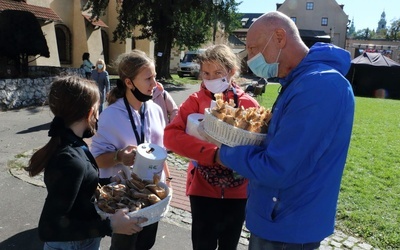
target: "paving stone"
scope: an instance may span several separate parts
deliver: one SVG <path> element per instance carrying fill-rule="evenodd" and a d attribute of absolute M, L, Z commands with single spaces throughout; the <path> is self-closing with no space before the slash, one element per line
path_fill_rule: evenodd
<path fill-rule="evenodd" d="M 192 219 L 187 217 L 185 217 L 181 220 L 184 222 L 188 224 L 191 224 L 192 223 Z"/>
<path fill-rule="evenodd" d="M 354 247 L 355 243 L 351 241 L 347 240 L 346 240 L 342 243 L 345 248 L 352 249 L 350 248 Z"/>
<path fill-rule="evenodd" d="M 332 250 L 333 248 L 333 247 L 320 244 L 322 245 L 319 247 L 319 250 Z"/>
<path fill-rule="evenodd" d="M 333 247 L 340 248 L 342 247 L 342 243 L 334 241 L 331 241 L 329 244 L 333 246 Z"/>
<path fill-rule="evenodd" d="M 359 242 L 360 242 L 360 240 L 354 237 L 350 236 L 347 238 L 347 241 L 350 241 L 354 243 L 355 244 Z"/>
<path fill-rule="evenodd" d="M 366 243 L 362 243 L 358 245 L 360 246 L 359 247 L 362 249 L 369 250 L 374 248 L 370 245 Z"/>
<path fill-rule="evenodd" d="M 342 235 L 337 235 L 339 234 L 331 236 L 331 239 L 337 242 L 343 242 L 343 240 L 344 240 Z"/>

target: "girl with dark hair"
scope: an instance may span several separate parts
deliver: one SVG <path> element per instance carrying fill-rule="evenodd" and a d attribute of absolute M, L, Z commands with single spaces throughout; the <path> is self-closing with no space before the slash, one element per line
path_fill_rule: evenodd
<path fill-rule="evenodd" d="M 92 69 L 94 69 L 94 65 L 93 64 L 90 60 L 90 54 L 88 52 L 84 52 L 86 53 L 83 53 L 82 58 L 83 64 L 82 62 L 81 69 L 82 67 L 85 73 L 85 77 L 88 79 L 91 79 Z"/>
<path fill-rule="evenodd" d="M 54 80 L 51 86 L 48 100 L 50 109 L 54 115 L 48 134 L 50 138 L 49 142 L 33 154 L 26 169 L 30 176 L 35 176 L 44 171 L 44 180 L 48 192 L 38 226 L 40 239 L 45 242 L 44 249 L 99 249 L 101 237 L 115 233 L 130 235 L 139 232 L 142 228 L 138 225 L 147 219 L 131 219 L 124 213 L 128 211 L 119 211 L 105 220 L 102 220 L 96 211 L 92 200 L 98 183 L 106 184 L 111 182 L 113 178 L 99 179 L 99 172 L 98 167 L 83 138 L 91 137 L 95 132 L 98 114 L 99 97 L 99 90 L 94 82 L 75 76 L 68 76 Z"/>
<path fill-rule="evenodd" d="M 118 74 L 120 79 L 117 82 L 117 87 L 111 90 L 108 96 L 109 105 L 100 115 L 98 130 L 91 143 L 91 150 L 100 168 L 100 176 L 105 178 L 118 174 L 118 172 L 132 166 L 135 158 L 137 146 L 143 143 L 149 143 L 156 144 L 163 147 L 163 139 L 165 123 L 163 112 L 160 107 L 152 101 L 153 90 L 157 83 L 155 79 L 156 75 L 154 62 L 143 52 L 139 50 L 134 50 L 131 52 L 123 54 L 117 59 Z M 140 233 L 130 236 L 119 234 L 113 234 L 112 238 L 111 249 L 136 250 L 151 249 L 155 242 L 158 226 L 158 222 L 144 227 Z M 170 176 L 166 161 L 148 172 L 148 176 L 159 175 L 162 182 L 166 182 L 169 185 Z"/>

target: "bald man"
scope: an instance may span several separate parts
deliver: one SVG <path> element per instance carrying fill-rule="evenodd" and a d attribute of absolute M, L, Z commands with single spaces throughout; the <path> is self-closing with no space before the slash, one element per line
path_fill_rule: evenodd
<path fill-rule="evenodd" d="M 248 66 L 257 76 L 265 78 L 277 77 L 282 87 L 279 95 L 272 109 L 273 115 L 269 125 L 267 137 L 262 146 L 243 146 L 231 147 L 212 141 L 220 147 L 216 156 L 217 161 L 249 179 L 248 196 L 246 211 L 246 226 L 251 232 L 249 249 L 317 249 L 323 239 L 333 233 L 339 190 L 348 151 L 352 129 L 354 113 L 354 97 L 351 86 L 344 76 L 349 70 L 351 61 L 349 52 L 328 43 L 317 43 L 309 49 L 302 41 L 297 28 L 290 18 L 279 12 L 271 12 L 263 15 L 252 24 L 247 35 Z"/>

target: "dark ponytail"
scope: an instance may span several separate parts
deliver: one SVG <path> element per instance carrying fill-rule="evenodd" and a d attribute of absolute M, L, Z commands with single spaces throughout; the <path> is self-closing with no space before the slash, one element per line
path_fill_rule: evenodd
<path fill-rule="evenodd" d="M 67 76 L 58 78 L 52 83 L 48 99 L 50 109 L 55 117 L 51 123 L 49 132 L 48 134 L 51 138 L 47 144 L 35 152 L 30 159 L 29 164 L 25 169 L 32 177 L 37 175 L 45 169 L 50 159 L 58 149 L 61 142 L 61 139 L 70 125 L 87 117 L 93 106 L 99 102 L 100 97 L 99 90 L 95 82 L 76 76 Z"/>
<path fill-rule="evenodd" d="M 46 145 L 35 152 L 32 156 L 29 162 L 29 165 L 23 169 L 29 172 L 29 176 L 33 177 L 41 173 L 42 171 L 48 163 L 51 157 L 56 151 L 57 150 L 60 143 L 60 137 L 52 137 Z"/>
<path fill-rule="evenodd" d="M 118 99 L 124 97 L 125 95 L 126 88 L 123 82 L 119 79 L 117 79 L 117 83 L 116 84 L 117 86 L 112 89 L 109 93 L 107 99 L 108 105 L 110 105 L 116 102 L 117 100 Z"/>

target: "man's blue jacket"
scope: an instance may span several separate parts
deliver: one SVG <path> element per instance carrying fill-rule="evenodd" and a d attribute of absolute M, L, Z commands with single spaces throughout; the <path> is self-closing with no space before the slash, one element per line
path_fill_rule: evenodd
<path fill-rule="evenodd" d="M 294 68 L 286 78 L 279 80 L 283 88 L 287 87 L 279 98 L 273 111 L 273 116 L 269 126 L 267 138 L 262 146 L 246 146 L 230 147 L 223 145 L 220 151 L 220 158 L 224 165 L 233 169 L 243 176 L 249 179 L 248 200 L 246 211 L 246 226 L 252 234 L 267 240 L 291 243 L 304 243 L 321 241 L 326 237 L 333 233 L 339 189 L 348 151 L 352 129 L 355 103 L 352 88 L 344 76 L 349 70 L 351 61 L 349 53 L 331 44 L 317 43 L 309 51 L 307 55 L 296 68 Z"/>

